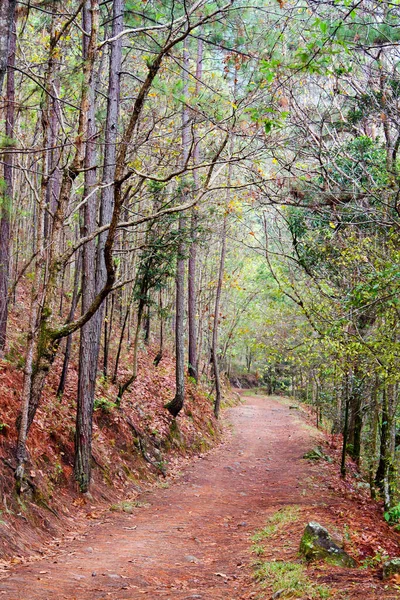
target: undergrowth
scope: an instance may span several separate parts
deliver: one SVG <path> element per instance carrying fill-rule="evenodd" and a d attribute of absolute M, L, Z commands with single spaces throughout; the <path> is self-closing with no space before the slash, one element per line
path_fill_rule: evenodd
<path fill-rule="evenodd" d="M 269 518 L 266 526 L 262 529 L 255 533 L 251 538 L 253 542 L 260 542 L 269 538 L 277 533 L 284 525 L 297 520 L 300 510 L 298 506 L 292 505 L 294 506 L 288 506 L 281 509 L 275 513 Z"/>
<path fill-rule="evenodd" d="M 280 561 L 267 561 L 259 563 L 255 572 L 256 580 L 260 582 L 263 586 L 271 589 L 273 594 L 279 594 L 279 598 L 306 598 L 312 600 L 331 598 L 331 593 L 328 587 L 313 583 L 307 576 L 305 566 L 299 563 Z"/>
<path fill-rule="evenodd" d="M 263 588 L 267 589 L 280 598 L 306 598 L 310 600 L 321 600 L 332 597 L 328 587 L 314 583 L 307 577 L 306 566 L 298 562 L 279 561 L 279 560 L 266 561 L 259 558 L 254 564 L 255 571 L 254 576 Z M 284 507 L 275 513 L 269 518 L 265 527 L 254 534 L 251 538 L 253 542 L 252 551 L 257 557 L 262 557 L 266 550 L 264 542 L 280 533 L 288 524 L 297 521 L 300 515 L 300 507 L 294 505 Z"/>
<path fill-rule="evenodd" d="M 110 510 L 114 512 L 125 512 L 130 514 L 137 508 L 145 508 L 150 506 L 150 504 L 145 502 L 135 501 L 121 501 L 121 502 L 111 505 Z"/>

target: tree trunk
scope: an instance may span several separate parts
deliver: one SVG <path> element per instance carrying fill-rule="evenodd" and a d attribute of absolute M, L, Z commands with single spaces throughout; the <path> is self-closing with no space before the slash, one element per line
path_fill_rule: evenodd
<path fill-rule="evenodd" d="M 62 370 L 59 384 L 56 397 L 61 398 L 64 394 L 70 359 L 73 335 L 72 334 L 67 337 Z M 79 280 L 81 276 L 81 253 L 79 253 L 76 262 L 74 280 L 73 292 L 68 320 L 70 323 L 74 318 L 75 313 L 78 303 L 80 294 L 79 287 Z"/>
<path fill-rule="evenodd" d="M 8 290 L 10 263 L 10 250 L 11 222 L 13 198 L 13 154 L 5 152 L 4 157 L 4 192 L 1 201 L 0 242 L 0 355 L 3 353 L 6 341 L 8 314 Z M 6 112 L 5 116 L 6 120 L 5 126 L 6 142 L 8 145 L 14 136 L 15 94 L 15 84 L 14 71 L 16 44 L 15 22 L 12 22 L 9 46 L 7 81 Z M 0 12 L 4 9 L 0 8 Z"/>
<path fill-rule="evenodd" d="M 128 380 L 124 384 L 119 386 L 119 388 L 117 400 L 117 404 L 120 405 L 122 398 L 124 394 L 130 386 L 137 378 L 138 355 L 140 336 L 145 305 L 146 303 L 144 297 L 142 296 L 139 301 L 137 317 L 133 347 L 132 368 L 132 374 Z"/>
<path fill-rule="evenodd" d="M 385 508 L 390 507 L 389 477 L 390 459 L 390 420 L 388 394 L 387 388 L 384 386 L 382 394 L 381 424 L 380 435 L 380 451 L 379 462 L 375 478 L 375 483 L 383 495 L 384 499 Z"/>
<path fill-rule="evenodd" d="M 116 383 L 118 375 L 118 370 L 120 357 L 122 349 L 123 340 L 128 321 L 130 313 L 131 307 L 131 301 L 129 301 L 125 314 L 121 330 L 121 332 L 117 352 L 115 364 L 114 371 L 112 379 L 112 383 Z"/>
<path fill-rule="evenodd" d="M 164 347 L 164 323 L 163 306 L 162 291 L 160 288 L 159 297 L 159 305 L 160 327 L 160 340 L 159 349 L 154 359 L 154 366 L 158 367 L 163 357 Z"/>
<path fill-rule="evenodd" d="M 81 492 L 87 492 L 90 482 L 91 462 L 92 421 L 98 358 L 98 348 L 96 344 L 97 333 L 96 320 L 92 318 L 81 328 L 79 359 L 79 370 L 76 421 L 74 475 Z M 94 191 L 97 184 L 97 174 L 96 167 L 97 159 L 95 109 L 95 82 L 94 57 L 90 53 L 90 38 L 97 38 L 97 9 L 94 5 L 92 0 L 85 0 L 83 8 L 83 29 L 86 33 L 83 37 L 83 60 L 92 62 L 91 73 L 89 84 L 88 112 L 86 136 L 84 196 L 89 198 L 83 208 L 83 227 L 82 236 L 88 235 L 96 229 L 97 204 L 97 197 Z M 95 261 L 96 253 L 95 239 L 83 246 L 82 257 L 82 315 L 87 311 L 96 295 Z"/>
<path fill-rule="evenodd" d="M 374 471 L 377 449 L 377 443 L 379 419 L 379 406 L 378 397 L 379 381 L 377 376 L 376 376 L 372 391 L 371 399 L 373 407 L 373 412 L 371 428 L 370 441 L 370 457 L 369 472 L 370 494 L 372 499 L 376 499 L 376 492 L 374 475 Z"/>
<path fill-rule="evenodd" d="M 151 308 L 150 304 L 151 302 L 151 298 L 149 294 L 149 298 L 144 325 L 144 342 L 147 346 L 150 342 L 151 328 Z"/>
<path fill-rule="evenodd" d="M 346 458 L 348 438 L 349 414 L 350 399 L 349 396 L 349 377 L 350 376 L 346 375 L 344 382 L 343 390 L 345 402 L 345 412 L 344 419 L 343 438 L 342 446 L 341 467 L 341 475 L 343 479 L 346 477 Z"/>
<path fill-rule="evenodd" d="M 113 322 L 114 313 L 115 295 L 111 293 L 111 303 L 110 300 L 110 296 L 107 297 L 106 302 L 106 317 L 104 321 L 104 340 L 103 363 L 103 375 L 106 380 L 108 377 L 108 367 L 110 346 L 111 334 Z"/>
<path fill-rule="evenodd" d="M 359 465 L 361 454 L 361 436 L 363 423 L 362 406 L 362 380 L 359 369 L 355 367 L 352 379 L 352 389 L 350 399 L 351 421 L 349 429 L 349 442 L 352 447 L 351 455 L 358 465 Z"/>
<path fill-rule="evenodd" d="M 179 220 L 179 231 L 180 241 L 178 252 L 175 283 L 176 283 L 175 338 L 175 349 L 176 357 L 175 364 L 176 386 L 175 397 L 165 406 L 175 418 L 183 408 L 185 395 L 185 351 L 184 328 L 185 302 L 185 258 L 184 260 L 185 247 L 183 239 L 184 235 L 184 217 L 180 213 Z M 182 160 L 183 166 L 187 161 L 189 156 L 190 146 L 190 123 L 188 109 L 184 102 L 182 112 Z M 188 93 L 189 63 L 189 53 L 186 44 L 188 43 L 185 39 L 183 51 L 183 71 L 182 75 L 183 83 L 183 95 L 186 100 Z M 185 200 L 186 190 L 184 189 L 182 193 L 183 203 Z"/>
<path fill-rule="evenodd" d="M 196 259 L 197 251 L 196 238 L 197 216 L 193 211 L 191 219 L 191 243 L 189 251 L 188 272 L 188 364 L 188 374 L 197 382 L 198 378 L 197 369 L 197 353 L 196 310 Z"/>
<path fill-rule="evenodd" d="M 7 66 L 9 54 L 10 42 L 15 19 L 15 14 L 16 0 L 1 0 L 0 5 L 0 96 L 2 95 L 3 83 L 5 75 L 7 71 Z"/>
<path fill-rule="evenodd" d="M 217 418 L 219 417 L 221 398 L 221 389 L 218 356 L 218 337 L 219 321 L 220 305 L 224 272 L 225 266 L 227 227 L 227 212 L 225 211 L 221 236 L 221 251 L 219 267 L 219 271 L 216 294 L 215 301 L 213 331 L 211 355 L 212 359 L 214 375 L 216 395 L 214 405 L 214 413 Z M 228 186 L 226 203 L 228 204 L 230 195 L 229 187 L 230 183 L 230 176 L 228 176 Z M 227 168 L 231 171 L 231 165 Z"/>
<path fill-rule="evenodd" d="M 196 313 L 196 272 L 197 250 L 197 225 L 198 219 L 197 214 L 197 210 L 193 208 L 191 219 L 191 242 L 189 250 L 188 273 L 188 373 L 197 383 L 198 378 L 197 365 L 197 348 Z M 196 66 L 196 94 L 200 93 L 200 87 L 202 75 L 203 43 L 200 38 L 198 44 Z M 193 157 L 195 165 L 199 164 L 200 144 L 197 129 L 194 130 L 194 150 Z M 194 193 L 197 194 L 200 186 L 199 173 L 197 169 L 194 169 Z"/>
<path fill-rule="evenodd" d="M 175 305 L 176 309 L 175 326 L 175 343 L 176 363 L 175 367 L 176 383 L 176 388 L 175 395 L 172 401 L 165 406 L 175 418 L 183 408 L 185 395 L 185 356 L 184 333 L 185 294 L 185 261 L 183 257 L 184 249 L 183 243 L 181 243 L 178 250 L 178 254 L 176 273 L 176 301 Z M 182 215 L 179 216 L 179 231 L 181 236 L 183 236 L 184 225 L 183 224 L 184 219 Z"/>
<path fill-rule="evenodd" d="M 80 377 L 80 390 L 78 398 L 75 446 L 75 459 L 74 472 L 81 491 L 85 492 L 89 489 L 91 472 L 92 423 L 97 367 L 100 348 L 101 328 L 103 317 L 103 307 L 100 307 L 95 316 L 85 325 L 86 331 L 81 331 L 81 349 L 82 373 Z M 120 38 L 111 44 L 105 142 L 103 176 L 103 183 L 110 183 L 114 182 L 116 151 L 116 145 L 119 109 L 121 56 L 122 52 L 122 40 Z M 104 255 L 107 233 L 100 235 L 96 255 L 93 247 L 91 248 L 87 266 L 91 265 L 92 273 L 86 272 L 83 277 L 90 276 L 90 290 L 87 294 L 93 297 L 104 287 L 107 276 L 107 272 Z M 114 192 L 111 185 L 102 189 L 100 221 L 100 225 L 110 223 L 112 215 Z M 116 36 L 122 31 L 123 23 L 123 0 L 114 0 L 113 7 L 113 18 L 112 37 Z M 95 164 L 94 160 L 91 165 Z"/>

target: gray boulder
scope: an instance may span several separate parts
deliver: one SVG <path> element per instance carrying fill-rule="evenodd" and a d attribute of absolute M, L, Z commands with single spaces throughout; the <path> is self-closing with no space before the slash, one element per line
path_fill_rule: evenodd
<path fill-rule="evenodd" d="M 326 529 L 316 522 L 310 522 L 306 527 L 300 543 L 300 552 L 308 561 L 323 560 L 331 564 L 343 567 L 349 567 L 353 568 L 357 566 L 355 561 L 336 543 Z"/>
<path fill-rule="evenodd" d="M 397 557 L 390 560 L 384 563 L 383 568 L 383 579 L 387 579 L 393 576 L 393 575 L 400 574 L 400 558 Z"/>

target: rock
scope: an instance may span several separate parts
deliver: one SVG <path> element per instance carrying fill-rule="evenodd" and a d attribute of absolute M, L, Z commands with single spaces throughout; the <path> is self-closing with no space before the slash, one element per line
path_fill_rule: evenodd
<path fill-rule="evenodd" d="M 316 447 L 305 454 L 303 456 L 304 459 L 313 461 L 324 460 L 325 460 L 331 464 L 332 460 L 327 454 L 325 454 L 320 446 Z"/>
<path fill-rule="evenodd" d="M 300 552 L 308 561 L 319 560 L 324 560 L 331 564 L 344 567 L 356 567 L 356 562 L 341 548 L 336 544 L 326 529 L 316 522 L 310 522 L 306 527 L 300 545 Z"/>
<path fill-rule="evenodd" d="M 185 560 L 188 562 L 197 564 L 201 562 L 197 557 L 191 555 L 187 555 L 186 557 L 185 555 Z"/>
<path fill-rule="evenodd" d="M 400 574 L 400 558 L 398 557 L 397 557 L 385 562 L 383 566 L 383 579 L 387 579 L 393 576 L 393 575 Z"/>

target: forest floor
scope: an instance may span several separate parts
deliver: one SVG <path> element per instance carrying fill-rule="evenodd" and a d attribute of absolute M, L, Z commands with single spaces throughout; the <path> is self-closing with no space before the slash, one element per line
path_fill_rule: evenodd
<path fill-rule="evenodd" d="M 301 411 L 292 409 L 287 401 L 253 395 L 245 397 L 245 402 L 226 412 L 227 430 L 225 441 L 216 448 L 191 462 L 175 482 L 162 484 L 143 494 L 131 508 L 131 513 L 106 511 L 88 522 L 86 529 L 48 546 L 45 557 L 10 566 L 1 573 L 0 597 L 12 600 L 59 600 L 136 599 L 140 598 L 184 600 L 234 600 L 271 597 L 279 585 L 283 591 L 274 597 L 357 599 L 399 598 L 396 581 L 382 582 L 379 562 L 386 553 L 391 556 L 400 553 L 399 536 L 383 522 L 379 505 L 368 500 L 366 493 L 351 471 L 348 482 L 341 482 L 335 458 L 338 451 L 332 438 L 325 437 L 313 427 Z M 359 568 L 345 569 L 319 564 L 307 567 L 300 564 L 297 552 L 304 524 L 315 519 L 332 531 L 343 535 L 346 549 L 358 562 Z M 290 571 L 291 565 L 301 570 L 301 584 L 290 593 L 288 579 L 278 580 L 274 568 L 267 578 L 265 590 L 254 578 L 257 562 L 269 565 L 277 561 Z M 313 464 L 302 456 L 317 444 L 323 444 L 325 451 L 332 453 L 335 462 L 321 461 Z M 251 537 L 266 525 L 263 533 L 254 547 Z"/>

